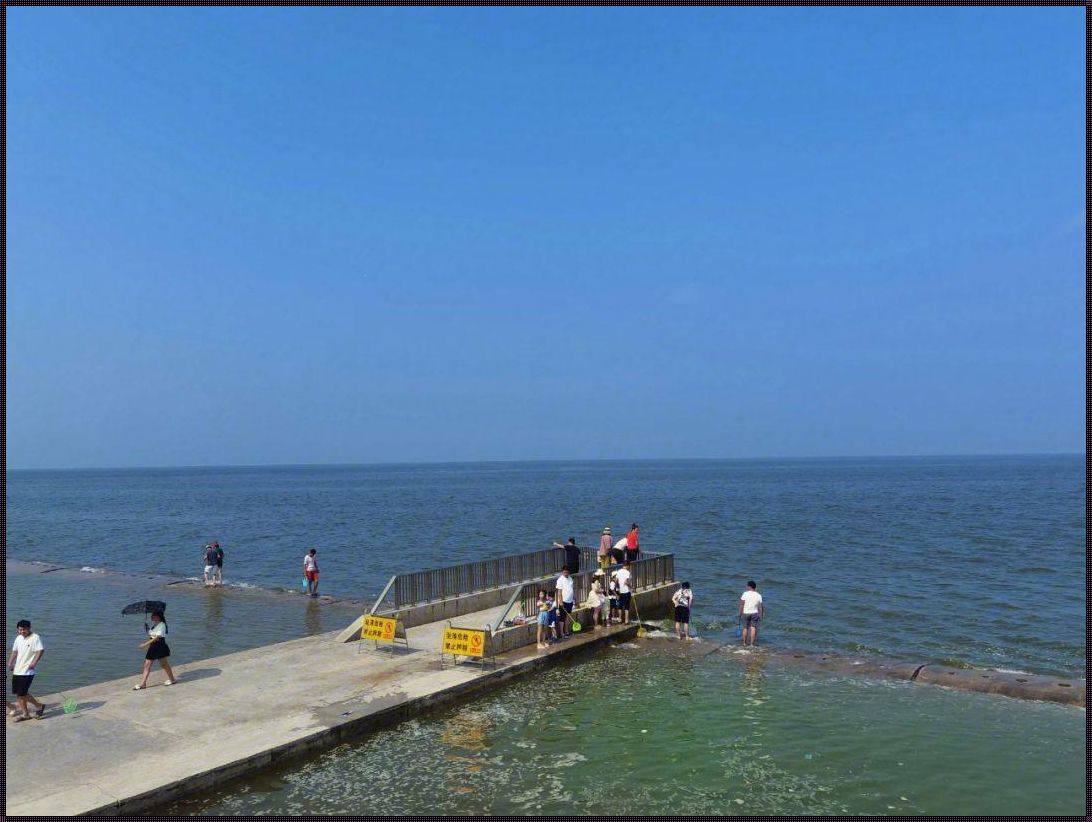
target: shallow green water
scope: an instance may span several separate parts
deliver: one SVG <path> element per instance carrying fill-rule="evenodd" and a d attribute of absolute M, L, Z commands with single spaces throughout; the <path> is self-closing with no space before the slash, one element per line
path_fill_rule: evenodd
<path fill-rule="evenodd" d="M 758 655 L 745 660 L 714 651 L 713 643 L 685 648 L 675 642 L 652 640 L 616 647 L 513 684 L 471 704 L 439 710 L 336 749 L 309 762 L 236 783 L 163 809 L 172 813 L 235 814 L 881 814 L 1078 814 L 1083 811 L 1085 742 L 1083 710 L 905 683 L 893 683 L 801 672 L 765 671 Z"/>

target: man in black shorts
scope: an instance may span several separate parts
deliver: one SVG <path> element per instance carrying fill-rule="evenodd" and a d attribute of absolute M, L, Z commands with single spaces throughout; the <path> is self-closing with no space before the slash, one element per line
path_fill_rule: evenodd
<path fill-rule="evenodd" d="M 36 667 L 44 652 L 44 647 L 38 635 L 32 632 L 30 621 L 24 619 L 17 623 L 17 635 L 8 662 L 9 669 L 12 673 L 11 682 L 13 694 L 17 697 L 17 706 L 20 713 L 15 717 L 15 721 L 22 721 L 31 717 L 26 703 L 33 703 L 37 708 L 34 714 L 34 719 L 40 719 L 44 712 L 44 705 L 30 693 L 30 687 L 36 672 Z"/>

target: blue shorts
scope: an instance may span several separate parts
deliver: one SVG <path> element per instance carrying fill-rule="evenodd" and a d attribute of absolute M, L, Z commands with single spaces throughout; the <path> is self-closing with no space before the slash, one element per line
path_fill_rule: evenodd
<path fill-rule="evenodd" d="M 551 625 L 550 618 L 551 611 L 543 611 L 538 614 L 538 624 L 542 626 L 547 626 Z"/>
<path fill-rule="evenodd" d="M 743 614 L 743 626 L 745 629 L 750 627 L 759 628 L 760 616 L 757 612 L 753 614 Z"/>

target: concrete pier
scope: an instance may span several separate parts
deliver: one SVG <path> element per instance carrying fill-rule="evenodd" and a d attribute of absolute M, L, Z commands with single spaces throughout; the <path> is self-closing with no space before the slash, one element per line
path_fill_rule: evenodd
<path fill-rule="evenodd" d="M 586 650 L 635 636 L 638 624 L 587 629 L 544 652 L 527 646 L 499 654 L 495 663 L 462 662 L 453 668 L 450 656 L 442 670 L 438 650 L 444 622 L 409 629 L 410 650 L 367 650 L 372 643 L 340 643 L 335 632 L 177 666 L 178 684 L 164 688 L 162 671 L 156 668 L 147 690 L 133 692 L 134 676 L 66 692 L 79 706 L 75 713 L 64 715 L 59 694 L 44 696 L 48 709 L 43 720 L 7 724 L 6 814 L 24 816 L 139 813 L 189 792 L 207 788 L 294 757 L 319 751 L 382 725 L 407 718 L 428 707 L 468 697 L 512 678 Z M 459 618 L 461 627 L 483 625 L 496 617 L 496 608 Z"/>

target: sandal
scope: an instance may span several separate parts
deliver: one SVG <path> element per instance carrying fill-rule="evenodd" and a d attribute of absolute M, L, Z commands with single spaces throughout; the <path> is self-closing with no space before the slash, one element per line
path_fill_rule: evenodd
<path fill-rule="evenodd" d="M 42 718 L 45 710 L 45 706 L 44 705 L 38 709 L 34 714 L 34 719 L 38 720 Z"/>
<path fill-rule="evenodd" d="M 31 718 L 26 715 L 19 715 L 12 720 L 15 722 L 22 722 Z"/>
<path fill-rule="evenodd" d="M 169 686 L 174 684 L 178 681 L 176 680 L 169 680 L 164 682 L 164 686 Z"/>
<path fill-rule="evenodd" d="M 148 686 L 138 684 L 138 685 L 133 686 L 132 690 L 136 691 L 144 689 Z"/>

